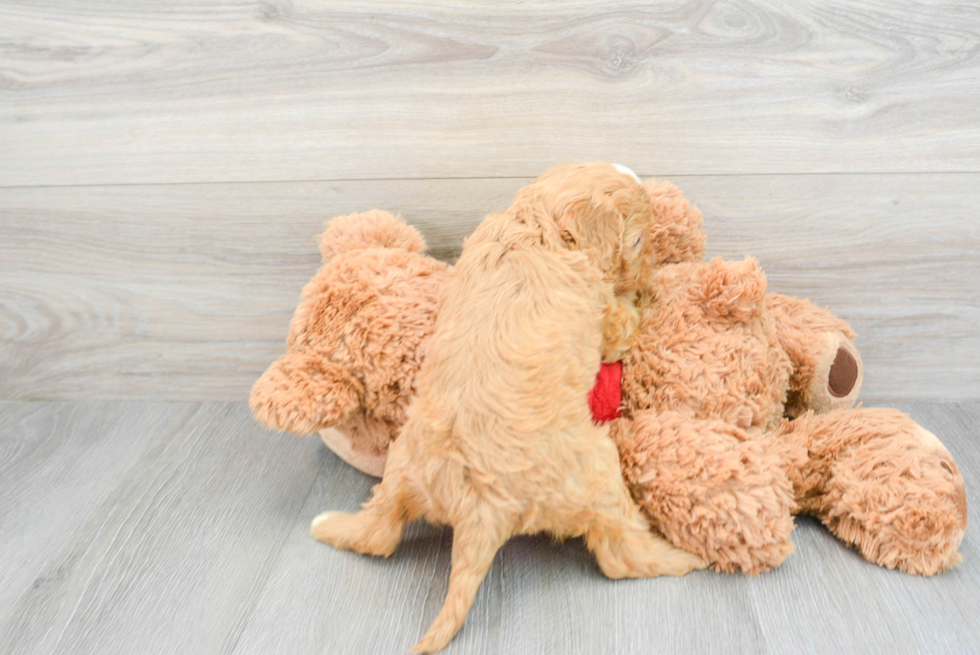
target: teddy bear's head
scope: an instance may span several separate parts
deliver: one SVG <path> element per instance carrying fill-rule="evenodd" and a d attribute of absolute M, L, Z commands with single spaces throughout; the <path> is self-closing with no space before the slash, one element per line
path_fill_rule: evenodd
<path fill-rule="evenodd" d="M 269 427 L 303 435 L 334 427 L 349 437 L 351 450 L 383 452 L 404 420 L 404 411 L 414 391 L 414 379 L 423 355 L 423 344 L 432 331 L 436 304 L 447 269 L 445 264 L 424 255 L 425 243 L 418 231 L 391 214 L 377 210 L 333 219 L 319 240 L 324 264 L 302 291 L 301 300 L 290 325 L 286 353 L 270 366 L 253 387 L 250 402 L 256 420 Z"/>
<path fill-rule="evenodd" d="M 648 295 L 643 301 L 641 326 L 630 352 L 624 361 L 623 393 L 625 407 L 632 412 L 641 410 L 674 411 L 693 419 L 721 419 L 743 430 L 772 428 L 780 421 L 791 372 L 791 360 L 780 346 L 774 321 L 766 311 L 766 279 L 756 260 L 749 258 L 743 261 L 684 262 L 662 266 L 657 272 Z"/>
<path fill-rule="evenodd" d="M 784 416 L 795 417 L 810 409 L 820 413 L 854 406 L 863 378 L 863 364 L 852 340 L 855 335 L 846 322 L 804 300 L 766 292 L 766 278 L 756 260 L 703 262 L 706 242 L 701 212 L 671 183 L 651 180 L 644 183 L 657 221 L 648 233 L 657 271 L 642 303 L 643 319 L 633 351 L 624 363 L 624 400 L 626 408 L 678 410 L 683 406 L 698 407 L 697 414 L 727 420 L 742 428 L 771 428 Z"/>

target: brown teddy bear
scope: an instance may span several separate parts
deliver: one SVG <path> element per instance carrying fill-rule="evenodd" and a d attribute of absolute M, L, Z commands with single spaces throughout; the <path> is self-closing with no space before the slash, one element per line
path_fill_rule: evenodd
<path fill-rule="evenodd" d="M 414 376 L 421 363 L 424 341 L 431 335 L 439 295 L 447 275 L 447 265 L 426 255 L 424 240 L 417 230 L 389 213 L 378 210 L 335 218 L 319 239 L 323 266 L 304 288 L 289 330 L 286 354 L 273 363 L 253 386 L 251 397 L 252 414 L 262 425 L 303 435 L 318 432 L 326 445 L 352 466 L 378 478 L 383 472 L 388 446 L 405 420 L 405 410 L 414 391 Z"/>
<path fill-rule="evenodd" d="M 675 544 L 703 556 L 719 570 L 756 573 L 780 564 L 792 550 L 790 511 L 815 515 L 837 536 L 877 564 L 927 576 L 955 565 L 967 518 L 965 487 L 951 456 L 935 436 L 895 409 L 851 409 L 861 386 L 864 371 L 847 323 L 804 300 L 766 293 L 766 279 L 755 260 L 704 262 L 700 214 L 667 184 L 668 193 L 661 195 L 660 268 L 642 301 L 641 329 L 623 365 L 624 417 L 615 421 L 611 433 L 620 450 L 623 472 L 635 498 L 653 524 Z"/>
<path fill-rule="evenodd" d="M 643 323 L 622 368 L 622 415 L 611 427 L 634 498 L 656 527 L 676 545 L 703 556 L 721 571 L 762 572 L 782 562 L 791 551 L 792 512 L 816 514 L 842 541 L 857 546 L 866 558 L 882 565 L 930 576 L 955 564 L 967 517 L 964 484 L 950 455 L 936 437 L 896 410 L 852 408 L 863 378 L 861 362 L 848 324 L 805 301 L 767 293 L 765 278 L 755 260 L 702 262 L 705 241 L 700 214 L 673 185 L 652 181 L 646 185 L 659 221 L 650 234 L 660 269 L 642 299 Z M 257 420 L 269 427 L 304 434 L 318 431 L 327 445 L 355 467 L 374 476 L 382 475 L 387 444 L 397 435 L 431 328 L 448 267 L 424 255 L 425 245 L 418 232 L 386 212 L 375 211 L 333 219 L 320 239 L 324 265 L 305 289 L 290 329 L 287 351 L 254 385 L 250 402 Z"/>

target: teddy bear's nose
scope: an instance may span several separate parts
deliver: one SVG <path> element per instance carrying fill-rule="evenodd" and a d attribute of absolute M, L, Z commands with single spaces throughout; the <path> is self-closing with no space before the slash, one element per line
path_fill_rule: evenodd
<path fill-rule="evenodd" d="M 852 390 L 858 375 L 858 365 L 853 355 L 842 345 L 838 350 L 836 357 L 830 369 L 828 380 L 828 389 L 833 396 L 839 398 L 846 397 Z"/>

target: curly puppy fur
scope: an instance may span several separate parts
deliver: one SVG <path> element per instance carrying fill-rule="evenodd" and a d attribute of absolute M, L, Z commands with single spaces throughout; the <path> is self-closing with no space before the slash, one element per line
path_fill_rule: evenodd
<path fill-rule="evenodd" d="M 340 548 L 386 557 L 397 547 L 405 522 L 422 516 L 432 523 L 453 525 L 452 566 L 448 594 L 439 616 L 412 652 L 434 652 L 444 648 L 460 628 L 498 549 L 513 535 L 546 532 L 560 538 L 582 535 L 604 573 L 612 578 L 683 574 L 706 565 L 700 558 L 675 547 L 652 533 L 633 502 L 622 478 L 618 455 L 607 428 L 592 423 L 587 399 L 603 357 L 615 358 L 630 345 L 637 313 L 620 297 L 634 292 L 647 274 L 653 255 L 642 237 L 654 220 L 644 187 L 607 163 L 571 165 L 550 171 L 519 192 L 509 210 L 488 216 L 466 243 L 440 300 L 436 322 L 404 428 L 391 447 L 383 479 L 360 514 L 329 512 L 313 520 L 312 536 Z"/>

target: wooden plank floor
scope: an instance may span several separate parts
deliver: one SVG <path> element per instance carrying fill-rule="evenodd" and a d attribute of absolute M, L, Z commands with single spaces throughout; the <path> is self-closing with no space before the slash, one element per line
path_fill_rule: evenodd
<path fill-rule="evenodd" d="M 325 509 L 355 509 L 374 481 L 343 464 L 318 442 L 271 433 L 254 425 L 244 404 L 120 402 L 5 402 L 0 408 L 0 653 L 173 654 L 177 653 L 282 654 L 399 653 L 412 646 L 438 612 L 448 583 L 450 532 L 414 523 L 398 551 L 386 561 L 332 550 L 308 537 L 309 520 Z M 679 579 L 612 581 L 603 577 L 579 539 L 558 545 L 543 537 L 514 538 L 498 555 L 467 622 L 446 653 L 980 653 L 980 520 L 975 509 L 980 501 L 979 404 L 898 403 L 947 444 L 966 480 L 972 516 L 961 550 L 965 562 L 952 572 L 928 579 L 874 567 L 843 546 L 813 520 L 801 519 L 794 534 L 797 551 L 779 570 L 754 578 L 701 571 Z"/>
<path fill-rule="evenodd" d="M 677 183 L 705 212 L 710 256 L 760 258 L 773 290 L 809 298 L 848 319 L 857 330 L 867 372 L 862 397 L 880 405 L 892 398 L 947 442 L 965 476 L 972 508 L 980 486 L 980 217 L 980 7 L 974 3 L 732 0 L 418 2 L 414 0 L 180 0 L 151 4 L 134 0 L 0 0 L 0 653 L 285 653 L 398 653 L 413 645 L 434 617 L 446 591 L 450 533 L 414 524 L 397 554 L 384 561 L 335 552 L 307 536 L 310 519 L 324 509 L 354 509 L 374 482 L 345 466 L 317 442 L 268 433 L 253 424 L 243 403 L 253 380 L 280 352 L 300 290 L 319 264 L 313 239 L 330 216 L 377 207 L 401 213 L 424 232 L 434 255 L 450 261 L 483 214 L 503 207 L 524 182 L 558 162 L 604 159 Z M 518 538 L 501 550 L 465 627 L 448 653 L 807 653 L 980 652 L 980 531 L 974 509 L 959 569 L 934 579 L 916 578 L 870 566 L 806 518 L 797 524 L 797 552 L 780 570 L 756 579 L 700 572 L 678 580 L 608 581 L 578 540 L 557 546 L 545 538 Z"/>

